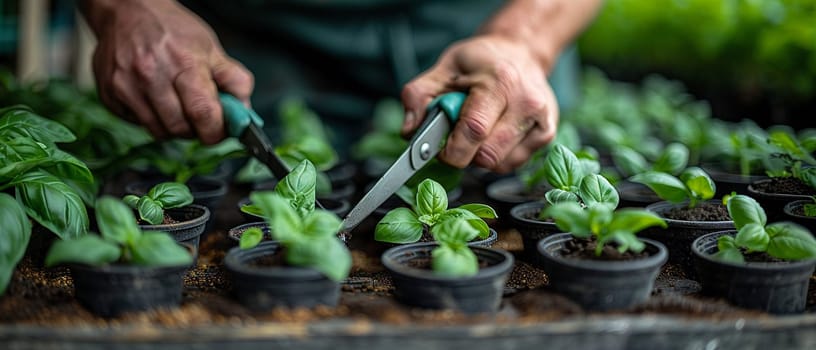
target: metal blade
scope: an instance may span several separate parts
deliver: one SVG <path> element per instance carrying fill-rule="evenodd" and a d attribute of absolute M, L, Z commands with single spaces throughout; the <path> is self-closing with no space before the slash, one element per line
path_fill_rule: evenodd
<path fill-rule="evenodd" d="M 348 233 L 391 196 L 415 173 L 414 169 L 411 165 L 411 148 L 408 148 L 396 161 L 348 214 L 343 221 L 343 231 Z"/>

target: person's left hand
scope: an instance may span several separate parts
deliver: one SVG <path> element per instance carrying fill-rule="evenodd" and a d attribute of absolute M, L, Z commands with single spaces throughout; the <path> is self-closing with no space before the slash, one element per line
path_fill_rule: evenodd
<path fill-rule="evenodd" d="M 533 152 L 549 143 L 554 137 L 559 115 L 557 103 L 551 88 L 546 79 L 546 71 L 525 43 L 495 36 L 479 36 L 454 44 L 445 51 L 435 65 L 407 84 L 402 91 L 402 100 L 406 109 L 406 117 L 402 130 L 404 134 L 409 134 L 417 128 L 425 117 L 425 108 L 434 97 L 450 91 L 466 91 L 468 96 L 462 107 L 458 122 L 449 136 L 446 146 L 440 154 L 440 159 L 451 165 L 462 168 L 471 163 L 500 173 L 509 172 L 526 162 Z"/>

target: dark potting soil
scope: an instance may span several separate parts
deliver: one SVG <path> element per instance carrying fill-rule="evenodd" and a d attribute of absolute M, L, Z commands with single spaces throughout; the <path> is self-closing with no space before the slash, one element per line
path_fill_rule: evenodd
<path fill-rule="evenodd" d="M 726 206 L 718 203 L 717 204 L 704 202 L 699 204 L 693 208 L 683 207 L 673 208 L 662 214 L 662 216 L 668 219 L 687 221 L 730 221 L 731 219 Z"/>
<path fill-rule="evenodd" d="M 796 215 L 808 217 L 807 216 L 805 212 L 805 207 L 803 206 L 798 206 L 793 208 L 792 213 Z M 816 217 L 812 217 L 815 219 L 816 219 Z"/>
<path fill-rule="evenodd" d="M 621 254 L 613 244 L 607 244 L 602 249 L 601 255 L 596 255 L 595 250 L 597 246 L 597 241 L 593 239 L 574 239 L 566 242 L 561 250 L 561 256 L 568 258 L 587 260 L 612 261 L 623 261 L 641 259 L 645 258 L 649 256 L 648 252 L 635 253 L 628 251 Z"/>
<path fill-rule="evenodd" d="M 428 271 L 432 270 L 432 265 L 431 258 L 414 258 L 406 262 L 406 265 L 413 268 L 424 270 L 428 270 Z M 488 266 L 487 262 L 479 259 L 478 263 L 480 269 L 484 268 Z"/>
<path fill-rule="evenodd" d="M 787 263 L 788 261 L 774 257 L 764 252 L 754 252 L 748 253 L 744 248 L 740 248 L 741 251 L 746 262 L 774 263 Z"/>
<path fill-rule="evenodd" d="M 167 213 L 165 212 L 163 217 L 163 221 L 161 223 L 162 225 L 175 224 L 181 222 L 177 220 L 172 217 Z M 142 225 L 151 225 L 150 223 L 140 218 L 139 219 L 138 212 L 134 212 L 137 218 L 137 224 Z"/>
<path fill-rule="evenodd" d="M 537 211 L 539 212 L 532 212 L 524 213 L 523 217 L 521 218 L 537 221 L 551 223 L 555 221 L 551 218 L 543 219 L 539 218 L 541 211 Z"/>
<path fill-rule="evenodd" d="M 752 184 L 755 191 L 772 194 L 783 194 L 806 195 L 811 196 L 816 195 L 816 189 L 813 188 L 805 184 L 801 181 L 792 177 L 787 177 L 783 178 L 773 178 L 769 181 Z"/>

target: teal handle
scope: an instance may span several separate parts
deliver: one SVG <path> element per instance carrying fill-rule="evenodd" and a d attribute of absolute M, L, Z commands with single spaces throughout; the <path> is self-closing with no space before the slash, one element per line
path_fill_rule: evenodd
<path fill-rule="evenodd" d="M 467 96 L 464 92 L 449 92 L 434 98 L 428 106 L 428 111 L 438 108 L 445 112 L 450 121 L 454 124 L 458 119 L 461 108 Z"/>
<path fill-rule="evenodd" d="M 247 107 L 239 100 L 235 97 L 227 93 L 221 92 L 220 91 L 219 96 L 223 112 L 225 122 L 229 136 L 234 137 L 240 137 L 246 129 L 252 123 L 262 127 L 264 123 L 263 120 L 253 109 Z"/>

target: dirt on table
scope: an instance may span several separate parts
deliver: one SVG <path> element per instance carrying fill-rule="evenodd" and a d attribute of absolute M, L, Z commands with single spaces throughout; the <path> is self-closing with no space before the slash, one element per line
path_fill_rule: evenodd
<path fill-rule="evenodd" d="M 670 219 L 686 221 L 705 221 L 709 222 L 718 221 L 730 221 L 731 219 L 726 206 L 718 203 L 703 202 L 692 208 L 686 207 L 684 206 L 671 209 L 662 214 L 665 218 Z"/>

